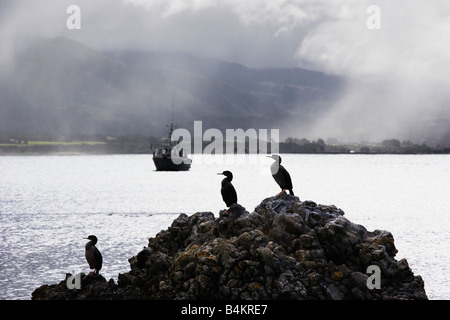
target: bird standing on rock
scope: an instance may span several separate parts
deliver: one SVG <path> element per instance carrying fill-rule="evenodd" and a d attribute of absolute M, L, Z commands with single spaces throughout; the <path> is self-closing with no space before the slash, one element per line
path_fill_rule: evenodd
<path fill-rule="evenodd" d="M 271 164 L 270 169 L 273 177 L 282 190 L 278 195 L 278 199 L 286 190 L 289 190 L 290 194 L 294 196 L 292 181 L 289 173 L 288 172 L 281 164 L 282 158 L 278 155 L 274 155 L 270 156 L 266 156 L 275 160 L 275 162 Z"/>
<path fill-rule="evenodd" d="M 91 235 L 87 237 L 89 238 L 83 238 L 90 240 L 86 245 L 85 248 L 85 256 L 88 263 L 90 267 L 90 269 L 94 269 L 93 275 L 94 274 L 98 274 L 102 267 L 102 262 L 103 260 L 102 255 L 98 249 L 95 245 L 97 242 L 97 238 L 95 235 Z"/>
<path fill-rule="evenodd" d="M 221 192 L 223 200 L 228 207 L 229 207 L 233 204 L 237 204 L 237 194 L 235 189 L 231 182 L 233 178 L 233 174 L 229 171 L 224 171 L 221 173 L 216 173 L 219 175 L 223 175 L 226 177 L 222 180 L 221 187 Z"/>

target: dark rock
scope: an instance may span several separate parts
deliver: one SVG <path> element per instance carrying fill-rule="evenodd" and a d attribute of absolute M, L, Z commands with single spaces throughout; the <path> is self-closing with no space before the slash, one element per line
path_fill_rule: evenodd
<path fill-rule="evenodd" d="M 171 226 L 150 239 L 147 247 L 130 259 L 131 271 L 119 275 L 118 285 L 99 276 L 82 276 L 81 290 L 69 290 L 65 280 L 56 285 L 44 285 L 33 292 L 32 299 L 427 299 L 421 277 L 414 275 L 405 259 L 398 261 L 393 258 L 397 252 L 392 234 L 386 231 L 377 230 L 370 232 L 360 225 L 352 223 L 344 217 L 344 212 L 334 206 L 319 205 L 311 201 L 302 202 L 295 196 L 285 194 L 280 197 L 265 198 L 250 214 L 240 205 L 232 205 L 227 212 L 221 211 L 217 220 L 211 212 L 199 212 L 189 216 L 182 214 L 174 220 Z M 379 266 L 381 289 L 369 288 L 367 284 L 371 275 L 367 268 L 372 265 Z"/>
<path fill-rule="evenodd" d="M 68 273 L 63 281 L 56 285 L 44 285 L 36 289 L 32 294 L 32 300 L 73 300 L 71 299 L 79 300 L 109 300 L 118 297 L 117 290 L 117 286 L 111 278 L 108 282 L 103 276 L 99 274 L 86 275 L 83 273 L 79 274 L 80 284 L 80 289 L 69 289 L 67 283 L 71 281 L 72 274 Z"/>

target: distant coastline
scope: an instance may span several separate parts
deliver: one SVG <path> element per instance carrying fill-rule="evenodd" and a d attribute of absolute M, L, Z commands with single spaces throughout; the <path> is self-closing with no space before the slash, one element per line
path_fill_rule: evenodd
<path fill-rule="evenodd" d="M 115 138 L 99 135 L 75 139 L 48 138 L 40 141 L 22 138 L 0 138 L 0 155 L 23 155 L 46 154 L 150 154 L 150 144 L 156 144 L 160 141 L 156 138 L 141 135 L 125 136 Z M 304 154 L 450 154 L 450 147 L 446 146 L 430 146 L 425 143 L 419 144 L 408 141 L 402 141 L 395 139 L 390 139 L 379 142 L 371 142 L 349 143 L 340 142 L 334 139 L 328 139 L 327 142 L 321 139 L 311 141 L 306 139 L 289 138 L 279 144 L 279 153 Z M 204 148 L 211 142 L 204 141 Z"/>

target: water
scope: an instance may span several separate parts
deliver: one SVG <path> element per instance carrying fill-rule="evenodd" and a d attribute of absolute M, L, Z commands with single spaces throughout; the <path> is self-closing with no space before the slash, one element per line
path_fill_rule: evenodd
<path fill-rule="evenodd" d="M 0 162 L 0 299 L 30 299 L 32 291 L 40 285 L 59 283 L 67 272 L 89 272 L 84 256 L 85 237 L 94 233 L 99 239 L 97 246 L 105 257 L 101 274 L 116 281 L 118 274 L 129 271 L 128 259 L 139 252 L 157 232 L 167 228 L 181 212 L 190 214 L 200 211 L 211 211 L 216 215 L 225 206 L 220 195 L 220 182 L 223 177 L 215 174 L 224 170 L 232 171 L 240 203 L 250 212 L 265 198 L 276 194 L 279 190 L 269 173 L 271 159 L 256 156 L 210 157 L 193 156 L 193 166 L 189 172 L 155 172 L 150 155 L 52 156 L 1 156 Z M 311 200 L 323 204 L 333 204 L 344 210 L 348 219 L 365 226 L 369 230 L 382 229 L 392 231 L 398 251 L 396 259 L 406 258 L 414 273 L 423 277 L 427 294 L 430 299 L 450 299 L 450 251 L 447 243 L 450 239 L 450 166 L 449 155 L 283 155 L 283 163 L 290 172 L 294 183 L 294 192 L 303 200 Z"/>

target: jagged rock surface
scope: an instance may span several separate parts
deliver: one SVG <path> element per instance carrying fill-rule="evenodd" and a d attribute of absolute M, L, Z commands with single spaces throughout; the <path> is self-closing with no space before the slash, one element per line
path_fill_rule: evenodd
<path fill-rule="evenodd" d="M 68 290 L 64 281 L 57 285 L 40 287 L 33 292 L 33 299 L 427 299 L 422 278 L 414 275 L 405 259 L 398 261 L 393 258 L 397 252 L 392 234 L 386 231 L 377 230 L 370 232 L 360 225 L 352 223 L 344 217 L 344 212 L 334 206 L 318 205 L 310 200 L 302 202 L 296 197 L 286 194 L 281 198 L 267 198 L 250 213 L 239 205 L 232 206 L 227 213 L 220 211 L 218 219 L 210 212 L 199 212 L 189 216 L 182 214 L 174 220 L 171 226 L 149 239 L 149 245 L 129 260 L 131 268 L 129 272 L 119 275 L 117 283 L 100 279 L 87 283 L 79 290 Z M 366 268 L 371 265 L 377 265 L 381 271 L 381 289 L 368 289 Z"/>

